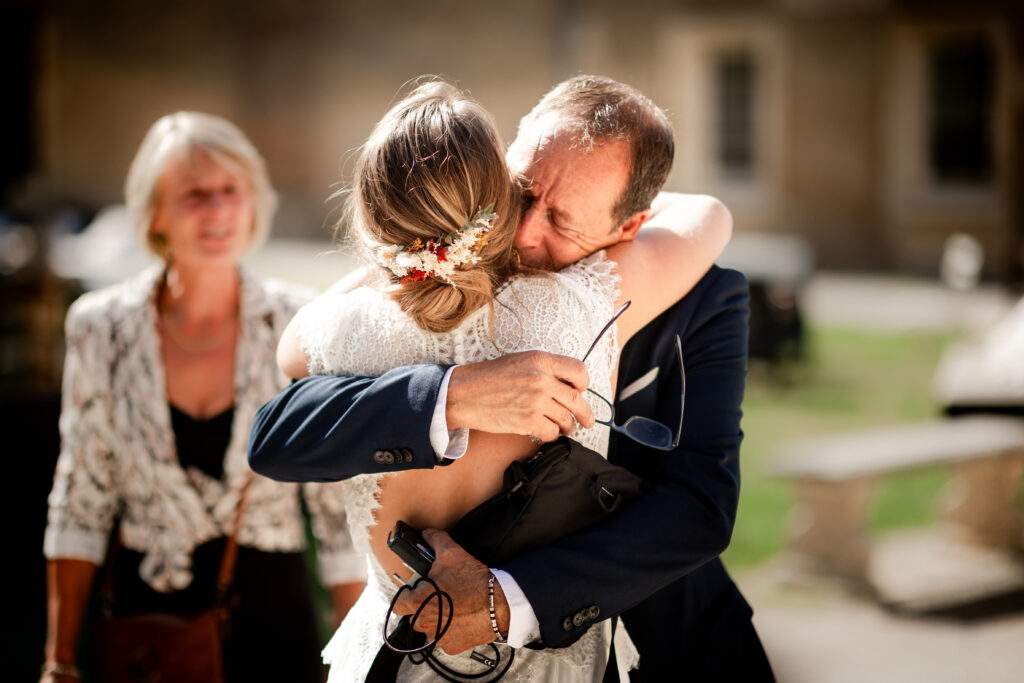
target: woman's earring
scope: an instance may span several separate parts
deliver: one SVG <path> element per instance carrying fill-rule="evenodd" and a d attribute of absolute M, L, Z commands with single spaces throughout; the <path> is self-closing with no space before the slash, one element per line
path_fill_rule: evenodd
<path fill-rule="evenodd" d="M 176 269 L 169 267 L 170 263 L 168 261 L 168 267 L 165 272 L 165 283 L 168 291 L 172 299 L 178 299 L 184 294 L 184 287 L 181 281 L 179 273 Z"/>

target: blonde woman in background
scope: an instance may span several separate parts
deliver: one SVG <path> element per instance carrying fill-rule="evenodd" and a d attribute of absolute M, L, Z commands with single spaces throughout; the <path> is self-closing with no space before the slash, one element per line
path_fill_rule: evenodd
<path fill-rule="evenodd" d="M 273 357 L 282 330 L 308 296 L 297 289 L 256 279 L 239 265 L 242 255 L 264 243 L 277 203 L 262 157 L 238 127 L 219 117 L 180 111 L 159 119 L 149 130 L 131 166 L 126 183 L 126 201 L 140 236 L 162 263 L 123 283 L 84 295 L 71 307 L 66 320 L 67 347 L 60 424 L 62 445 L 51 496 L 44 549 L 48 562 L 48 629 L 42 680 L 65 681 L 79 678 L 76 659 L 79 636 L 98 568 L 109 575 L 113 615 L 161 613 L 188 615 L 213 606 L 217 575 L 241 489 L 251 475 L 244 452 L 254 412 L 286 383 Z M 305 530 L 300 501 L 303 493 L 319 542 L 320 579 L 329 587 L 340 620 L 363 588 L 364 560 L 353 552 L 337 487 L 278 483 L 255 475 L 250 484 L 237 538 L 240 547 L 233 584 L 231 629 L 224 651 L 228 680 L 320 681 L 319 641 L 304 554 Z M 114 552 L 107 553 L 112 531 L 117 540 Z"/>

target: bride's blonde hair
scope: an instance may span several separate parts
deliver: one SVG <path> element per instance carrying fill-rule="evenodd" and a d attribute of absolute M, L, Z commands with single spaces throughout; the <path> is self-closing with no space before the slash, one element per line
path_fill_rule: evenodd
<path fill-rule="evenodd" d="M 493 301 L 494 290 L 518 269 L 513 239 L 518 225 L 521 198 L 504 158 L 504 147 L 491 115 L 465 93 L 447 82 L 435 80 L 421 84 L 385 114 L 364 146 L 356 162 L 354 186 L 348 202 L 348 214 L 354 234 L 370 256 L 384 247 L 406 248 L 414 244 L 441 243 L 452 240 L 484 209 L 491 207 L 496 216 L 474 263 L 463 265 L 445 280 L 429 278 L 417 281 L 398 277 L 382 268 L 397 286 L 391 296 L 421 327 L 434 332 L 450 331 L 478 308 Z"/>

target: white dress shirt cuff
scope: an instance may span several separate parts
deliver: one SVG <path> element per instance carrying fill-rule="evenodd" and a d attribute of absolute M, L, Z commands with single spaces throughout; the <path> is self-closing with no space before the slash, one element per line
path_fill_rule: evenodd
<path fill-rule="evenodd" d="M 509 631 L 507 635 L 507 644 L 514 648 L 521 648 L 530 643 L 539 640 L 540 636 L 539 622 L 532 607 L 517 583 L 507 572 L 497 569 L 490 569 L 501 587 L 510 608 L 510 614 Z"/>
<path fill-rule="evenodd" d="M 444 376 L 440 387 L 431 422 L 429 436 L 431 445 L 439 462 L 443 459 L 457 459 L 464 455 L 468 447 L 468 440 L 469 430 L 464 428 L 453 430 L 448 429 L 446 417 L 447 397 L 449 382 L 455 366 L 447 370 Z"/>

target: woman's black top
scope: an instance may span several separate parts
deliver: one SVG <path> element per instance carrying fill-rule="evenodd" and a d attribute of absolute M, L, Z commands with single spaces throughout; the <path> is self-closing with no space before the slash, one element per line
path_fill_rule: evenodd
<path fill-rule="evenodd" d="M 234 407 L 230 407 L 219 414 L 206 420 L 197 419 L 169 403 L 171 422 L 179 463 L 183 469 L 194 468 L 215 479 L 222 479 L 224 469 L 224 456 L 231 438 L 231 428 L 234 415 Z"/>
<path fill-rule="evenodd" d="M 268 552 L 240 545 L 229 603 L 232 607 L 232 620 L 225 648 L 225 667 L 229 680 L 321 681 L 322 671 L 319 638 L 308 569 L 302 552 Z M 221 537 L 196 546 L 192 558 L 193 581 L 185 589 L 164 593 L 156 591 L 140 578 L 139 569 L 144 554 L 120 546 L 113 553 L 111 611 L 116 615 L 158 612 L 189 615 L 214 606 L 216 585 L 226 539 Z M 230 441 L 234 407 L 206 420 L 199 420 L 171 405 L 171 419 L 179 461 L 183 468 L 193 467 L 216 479 L 223 478 L 225 452 Z"/>

